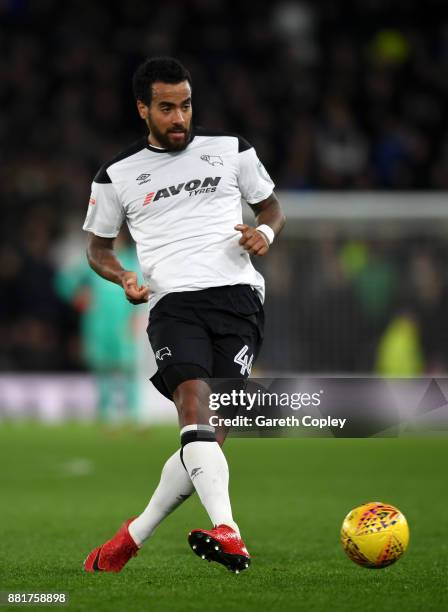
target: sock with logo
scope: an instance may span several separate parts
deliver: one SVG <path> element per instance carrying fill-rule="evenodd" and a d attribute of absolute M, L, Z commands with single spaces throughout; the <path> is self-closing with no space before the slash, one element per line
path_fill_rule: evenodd
<path fill-rule="evenodd" d="M 213 426 L 197 424 L 199 425 L 187 425 L 181 429 L 181 443 L 182 447 L 181 458 L 201 501 L 214 525 L 226 524 L 239 533 L 238 525 L 233 520 L 228 488 L 229 480 L 228 465 L 222 449 L 216 441 L 215 432 Z"/>
<path fill-rule="evenodd" d="M 167 461 L 163 467 L 159 484 L 145 509 L 129 526 L 129 533 L 138 546 L 141 546 L 152 534 L 161 521 L 186 500 L 194 491 L 194 487 L 185 469 L 180 457 L 180 450 L 177 450 Z"/>

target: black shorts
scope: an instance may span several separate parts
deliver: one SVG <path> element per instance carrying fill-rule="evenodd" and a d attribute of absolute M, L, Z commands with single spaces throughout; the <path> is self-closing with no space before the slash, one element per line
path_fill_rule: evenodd
<path fill-rule="evenodd" d="M 203 372 L 203 378 L 247 378 L 260 349 L 263 337 L 264 313 L 262 304 L 256 292 L 248 284 L 216 287 L 197 291 L 173 292 L 163 297 L 151 311 L 147 331 L 151 345 L 155 355 L 158 371 L 151 379 L 158 390 L 171 399 L 175 387 L 185 380 L 201 377 L 191 375 L 192 372 Z"/>

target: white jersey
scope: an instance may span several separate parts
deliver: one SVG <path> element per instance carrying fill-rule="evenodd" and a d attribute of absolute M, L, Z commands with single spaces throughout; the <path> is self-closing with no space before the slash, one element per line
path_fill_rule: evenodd
<path fill-rule="evenodd" d="M 196 128 L 188 145 L 183 151 L 172 152 L 150 146 L 145 137 L 103 166 L 93 180 L 89 206 L 83 229 L 101 237 L 116 237 L 125 220 L 136 243 L 138 257 L 145 281 L 150 290 L 150 307 L 154 306 L 159 299 L 170 292 L 190 291 L 225 285 L 248 284 L 255 288 L 264 301 L 264 278 L 254 269 L 249 254 L 238 244 L 242 234 L 233 228 L 242 222 L 241 197 L 249 204 L 257 203 L 272 195 L 274 184 L 259 160 L 254 149 L 243 139 L 235 135 L 213 132 Z"/>

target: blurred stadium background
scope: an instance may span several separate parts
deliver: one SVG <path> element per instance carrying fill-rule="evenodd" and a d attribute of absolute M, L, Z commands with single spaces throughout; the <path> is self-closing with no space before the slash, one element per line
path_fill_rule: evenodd
<path fill-rule="evenodd" d="M 165 54 L 178 56 L 193 73 L 195 123 L 242 133 L 254 146 L 274 179 L 288 218 L 287 228 L 267 259 L 254 262 L 267 279 L 267 337 L 257 367 L 257 375 L 307 373 L 382 374 L 399 376 L 442 375 L 448 371 L 448 207 L 446 197 L 448 186 L 448 20 L 438 18 L 444 2 L 429 0 L 425 3 L 383 0 L 315 1 L 244 2 L 224 0 L 168 0 L 163 3 L 5 0 L 0 3 L 1 141 L 0 192 L 2 211 L 0 250 L 0 418 L 27 415 L 54 421 L 69 416 L 91 419 L 97 408 L 106 419 L 112 404 L 121 415 L 155 420 L 168 413 L 147 380 L 153 369 L 145 332 L 146 308 L 127 308 L 118 289 L 94 278 L 84 262 L 85 237 L 81 231 L 92 178 L 100 165 L 143 133 L 131 92 L 131 73 L 145 56 Z M 123 255 L 130 260 L 135 256 L 123 237 Z"/>
<path fill-rule="evenodd" d="M 190 528 L 209 525 L 196 495 L 164 523 L 140 554 L 120 575 L 85 575 L 81 570 L 86 553 L 113 533 L 125 518 L 141 511 L 157 483 L 164 460 L 179 445 L 175 424 L 153 424 L 176 416 L 147 381 L 154 367 L 146 336 L 146 306 L 129 307 L 120 289 L 94 275 L 87 267 L 82 226 L 90 192 L 90 182 L 101 164 L 144 133 L 131 92 L 131 74 L 145 56 L 168 54 L 179 57 L 193 73 L 196 123 L 240 133 L 253 144 L 276 183 L 289 223 L 268 257 L 255 262 L 267 279 L 266 340 L 254 375 L 328 374 L 414 376 L 446 376 L 448 369 L 448 18 L 444 0 L 289 0 L 248 2 L 229 0 L 127 0 L 0 0 L 0 201 L 0 464 L 1 516 L 0 591 L 68 592 L 73 611 L 188 611 L 295 610 L 391 611 L 448 610 L 446 492 L 447 440 L 445 436 L 354 439 L 229 439 L 225 451 L 230 465 L 232 504 L 254 559 L 252 570 L 236 578 L 213 564 L 204 564 L 189 551 L 185 538 Z M 349 509 L 373 498 L 397 505 L 407 516 L 411 531 L 411 549 L 397 565 L 373 573 L 346 560 L 338 542 L 339 525 Z M 135 252 L 124 234 L 119 253 L 133 267 Z M 109 426 L 124 419 L 150 427 Z"/>

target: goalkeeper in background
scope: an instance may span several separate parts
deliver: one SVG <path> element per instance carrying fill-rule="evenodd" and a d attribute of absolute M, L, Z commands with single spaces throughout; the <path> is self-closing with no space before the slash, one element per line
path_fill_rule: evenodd
<path fill-rule="evenodd" d="M 99 419 L 103 422 L 116 422 L 129 418 L 135 422 L 137 418 L 136 354 L 135 323 L 137 311 L 129 302 L 123 299 L 123 292 L 118 286 L 106 281 L 95 273 L 89 266 L 83 255 L 78 262 L 61 269 L 56 277 L 56 289 L 61 298 L 69 302 L 80 314 L 81 337 L 84 362 L 95 376 L 97 391 L 97 409 Z M 128 269 L 139 269 L 134 247 L 128 243 L 125 234 L 121 234 L 115 243 L 120 259 Z"/>

